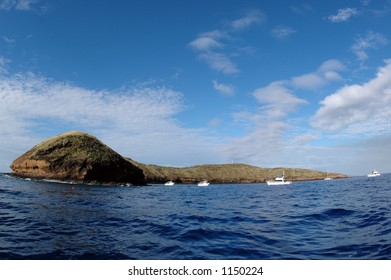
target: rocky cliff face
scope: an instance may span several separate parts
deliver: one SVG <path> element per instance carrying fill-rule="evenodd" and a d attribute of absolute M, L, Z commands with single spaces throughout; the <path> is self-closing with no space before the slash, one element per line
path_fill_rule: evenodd
<path fill-rule="evenodd" d="M 11 167 L 14 175 L 23 177 L 38 178 L 104 183 L 128 183 L 136 185 L 141 185 L 145 184 L 145 177 L 142 170 L 125 159 L 120 155 L 94 137 L 85 133 L 76 131 L 72 131 L 51 138 L 42 142 L 12 162 Z"/>

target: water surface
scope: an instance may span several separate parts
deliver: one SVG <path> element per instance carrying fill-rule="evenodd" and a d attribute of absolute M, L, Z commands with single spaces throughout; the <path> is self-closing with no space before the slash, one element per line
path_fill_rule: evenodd
<path fill-rule="evenodd" d="M 122 187 L 75 185 L 19 179 L 0 175 L 0 259 L 391 259 L 391 173 L 374 178 L 359 177 L 327 181 L 296 182 L 288 186 L 270 187 L 265 184 L 215 185 L 204 187 L 189 185 L 134 187 Z"/>

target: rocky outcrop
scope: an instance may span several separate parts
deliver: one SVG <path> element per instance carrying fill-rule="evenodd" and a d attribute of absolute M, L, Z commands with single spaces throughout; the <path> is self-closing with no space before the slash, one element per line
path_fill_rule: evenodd
<path fill-rule="evenodd" d="M 12 162 L 11 167 L 14 175 L 24 177 L 73 181 L 120 184 L 127 183 L 135 185 L 141 185 L 145 184 L 145 177 L 142 170 L 134 165 L 93 136 L 77 131 L 71 131 L 66 133 L 53 137 L 40 143 L 24 154 Z"/>

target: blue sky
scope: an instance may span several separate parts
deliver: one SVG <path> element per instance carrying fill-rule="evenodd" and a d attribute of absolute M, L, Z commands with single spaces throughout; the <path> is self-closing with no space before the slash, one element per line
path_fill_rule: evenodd
<path fill-rule="evenodd" d="M 215 1 L 146 0 L 142 1 L 84 1 L 0 0 L 0 171 L 8 172 L 11 161 L 42 140 L 69 130 L 81 130 L 96 136 L 121 154 L 144 163 L 174 166 L 186 166 L 208 163 L 245 163 L 262 167 L 297 167 L 340 172 L 351 175 L 363 175 L 376 168 L 381 172 L 391 172 L 391 28 L 391 1 L 286 1 L 225 0 Z"/>

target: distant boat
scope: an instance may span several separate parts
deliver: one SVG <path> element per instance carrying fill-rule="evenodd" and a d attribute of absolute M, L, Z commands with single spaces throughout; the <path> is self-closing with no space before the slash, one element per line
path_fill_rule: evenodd
<path fill-rule="evenodd" d="M 283 185 L 287 185 L 292 184 L 292 181 L 285 181 L 285 179 L 284 170 L 283 173 L 277 177 L 276 176 L 275 180 L 269 180 L 265 182 L 270 186 Z"/>
<path fill-rule="evenodd" d="M 171 180 L 167 182 L 166 181 L 165 186 L 173 186 L 175 184 L 174 181 Z"/>
<path fill-rule="evenodd" d="M 329 177 L 329 171 L 327 171 L 327 176 L 323 179 L 326 180 L 333 180 L 333 178 Z"/>
<path fill-rule="evenodd" d="M 204 180 L 200 182 L 199 181 L 198 186 L 209 186 L 210 183 L 206 180 Z"/>
<path fill-rule="evenodd" d="M 376 177 L 381 175 L 377 170 L 373 170 L 370 175 L 369 173 L 367 176 L 368 177 Z"/>

